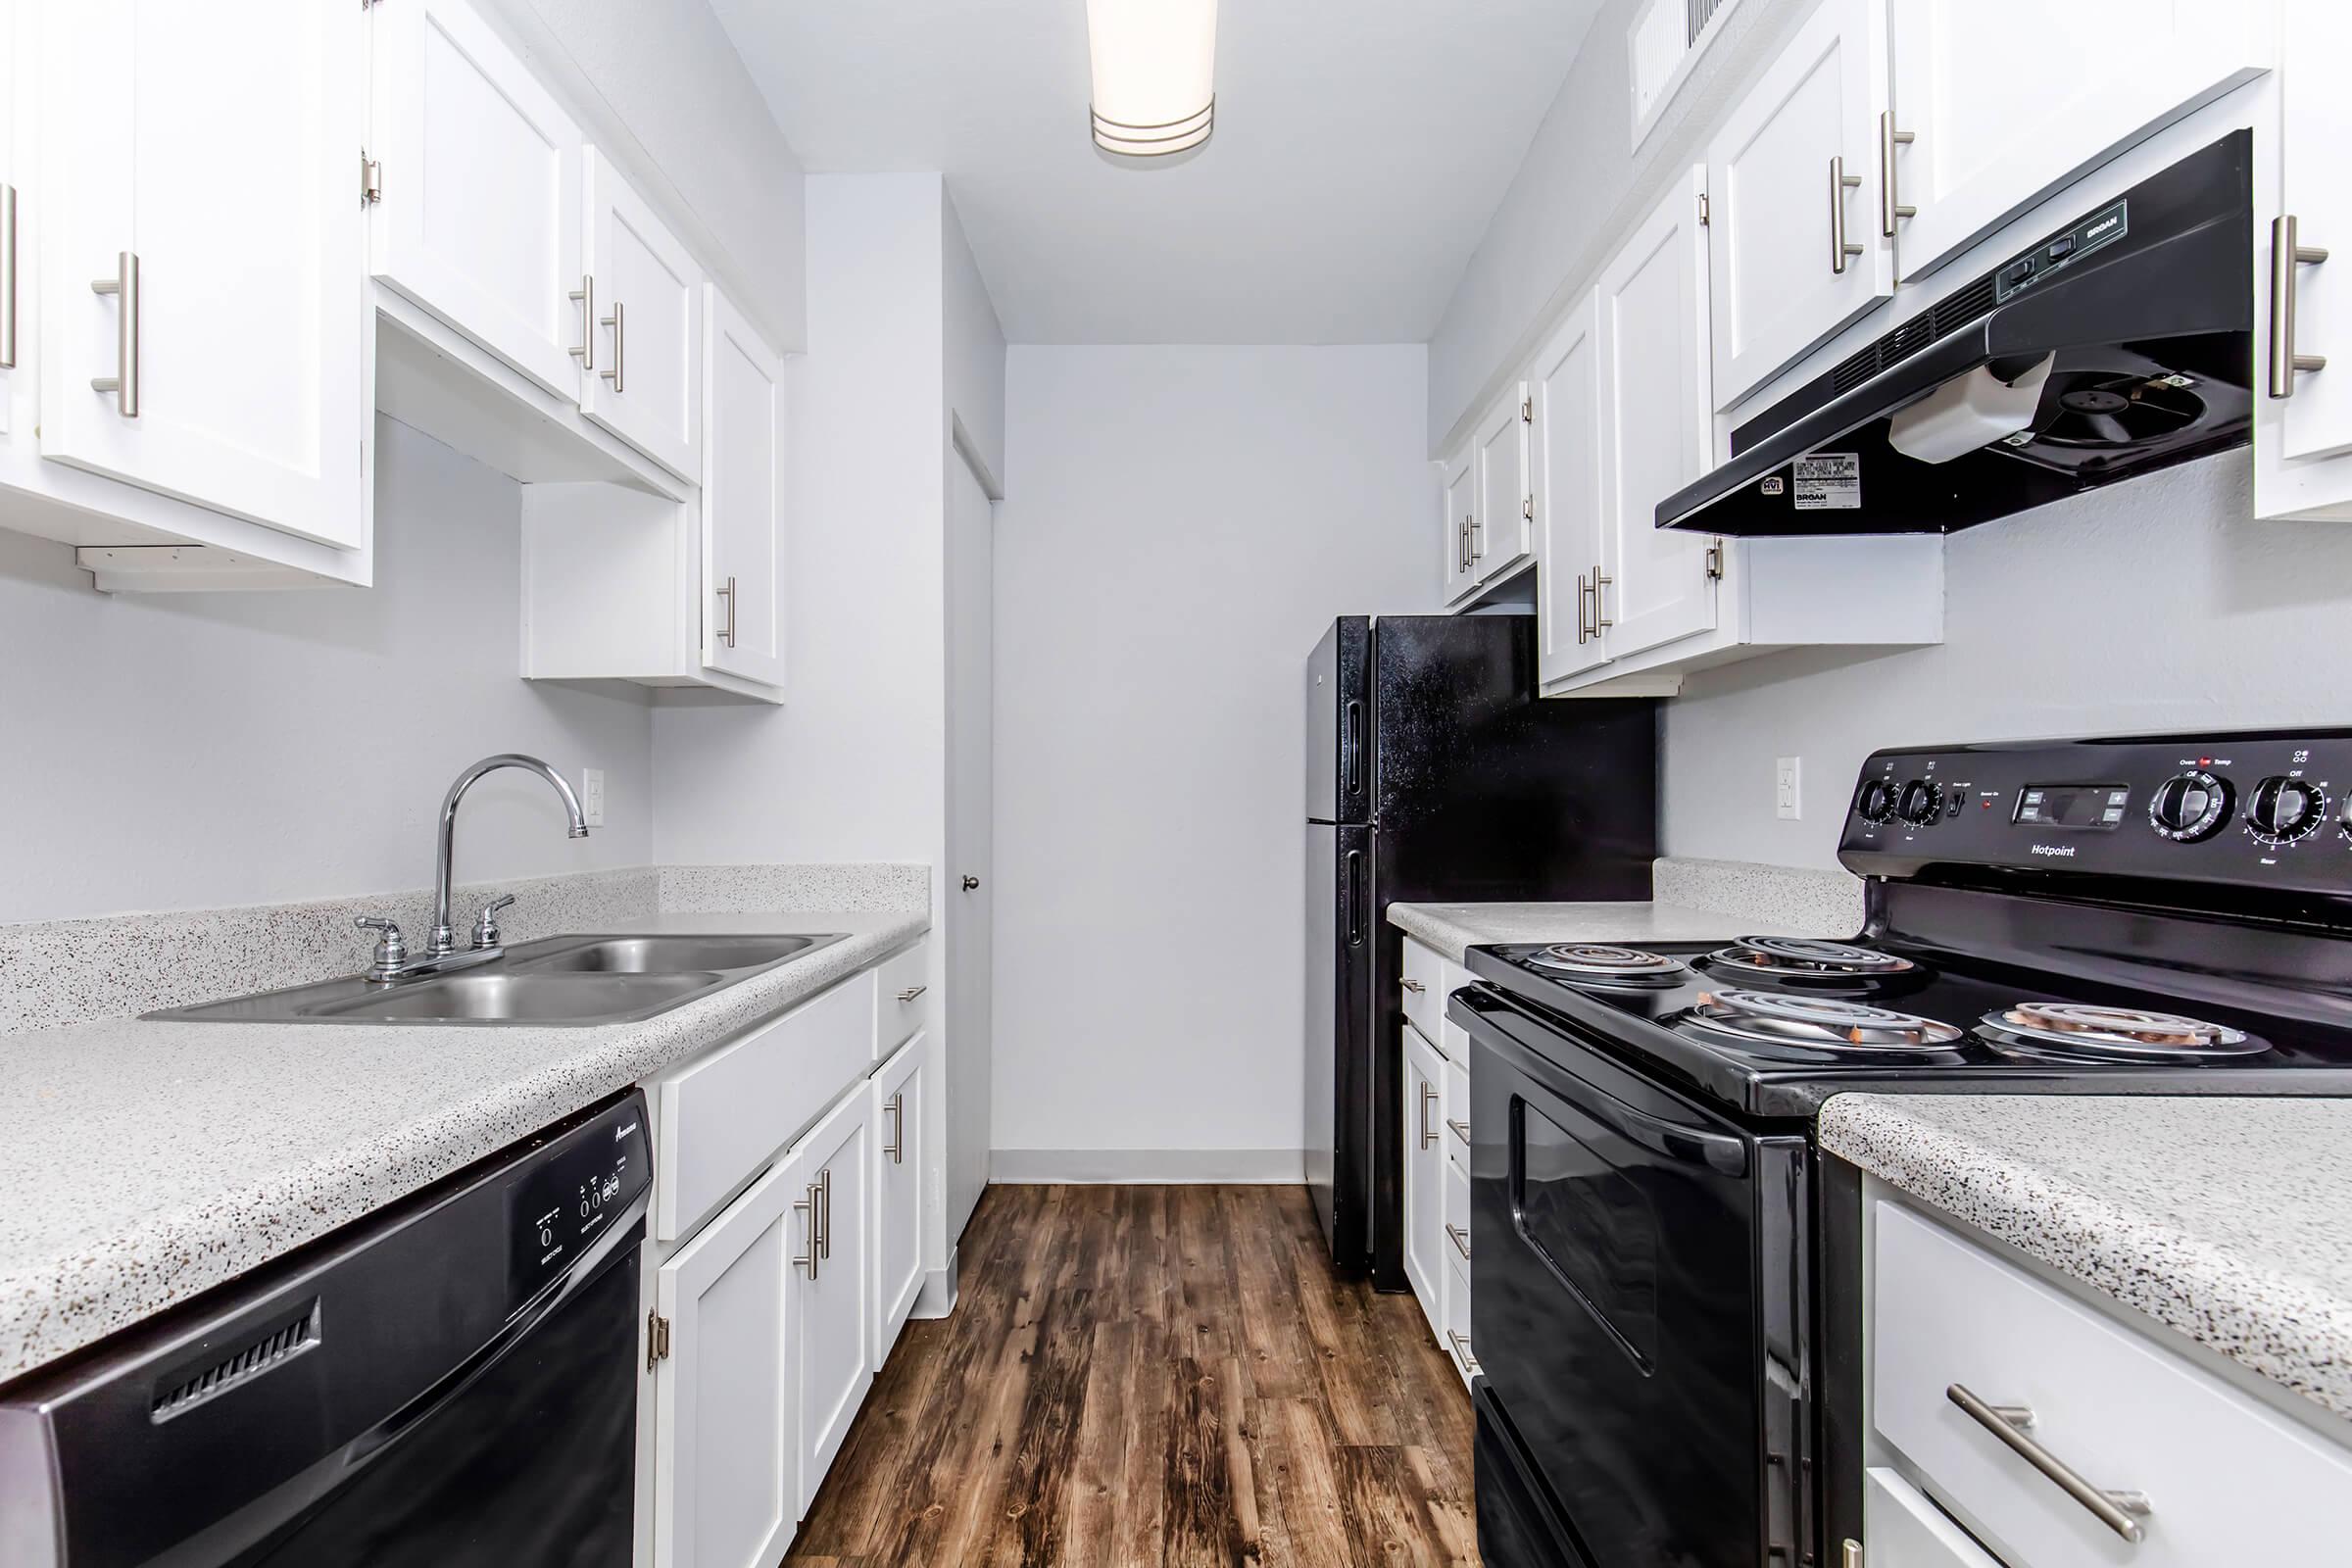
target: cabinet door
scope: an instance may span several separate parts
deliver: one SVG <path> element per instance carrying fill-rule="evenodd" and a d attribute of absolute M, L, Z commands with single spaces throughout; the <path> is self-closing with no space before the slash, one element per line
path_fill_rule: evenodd
<path fill-rule="evenodd" d="M 826 1115 L 790 1154 L 785 1166 L 794 1201 L 812 1221 L 812 1246 L 804 1240 L 804 1260 L 791 1276 L 792 1351 L 794 1355 L 798 1446 L 792 1472 L 798 1479 L 796 1517 L 807 1513 L 871 1384 L 874 1273 L 871 1203 L 871 1102 L 861 1089 Z"/>
<path fill-rule="evenodd" d="M 1877 116 L 1888 106 L 1884 0 L 1824 0 L 1748 94 L 1735 106 L 1708 148 L 1706 187 L 1712 204 L 1713 408 L 1727 408 L 1893 291 L 1893 244 L 1879 232 L 1875 186 Z"/>
<path fill-rule="evenodd" d="M 781 1164 L 764 1175 L 658 1269 L 655 1308 L 670 1325 L 670 1355 L 656 1364 L 655 1561 L 659 1568 L 767 1568 L 779 1558 L 798 1519 L 791 1373 L 788 1273 L 796 1247 L 806 1246 L 806 1215 L 795 1216 L 790 1201 L 799 1190 Z"/>
<path fill-rule="evenodd" d="M 1523 564 L 1532 553 L 1533 491 L 1529 479 L 1530 388 L 1524 383 L 1514 383 L 1477 424 L 1471 445 L 1474 465 L 1471 538 L 1474 577 L 1482 585 Z"/>
<path fill-rule="evenodd" d="M 1402 1238 L 1406 1277 L 1442 1344 L 1444 1335 L 1445 1288 L 1444 1236 L 1443 1063 L 1432 1047 L 1409 1025 L 1400 1025 L 1404 1058 L 1403 1134 L 1404 1163 Z"/>
<path fill-rule="evenodd" d="M 1467 596 L 1477 585 L 1471 533 L 1475 519 L 1475 466 L 1472 448 L 1467 442 L 1461 450 L 1449 456 L 1440 464 L 1440 511 L 1446 542 L 1445 602 L 1451 604 Z"/>
<path fill-rule="evenodd" d="M 1874 1467 L 1866 1471 L 1865 1507 L 1866 1561 L 1870 1568 L 2001 1568 L 2000 1564 L 1899 1473 L 1889 1469 Z"/>
<path fill-rule="evenodd" d="M 221 512 L 338 547 L 359 547 L 366 529 L 365 456 L 373 425 L 356 151 L 362 136 L 363 12 L 305 0 L 254 0 L 226 29 L 214 10 L 163 0 L 87 0 L 50 26 L 43 130 L 49 157 L 46 253 L 56 264 L 43 297 L 43 455 Z"/>
<path fill-rule="evenodd" d="M 571 400 L 580 397 L 582 346 L 589 343 L 591 298 L 585 298 L 581 265 L 581 132 L 521 61 L 464 0 L 403 0 L 374 9 L 373 132 L 368 151 L 381 163 L 381 199 L 370 215 L 370 264 L 373 274 L 553 393 Z"/>
<path fill-rule="evenodd" d="M 587 416 L 681 476 L 692 478 L 700 472 L 704 278 L 694 259 L 638 194 L 593 146 L 584 152 L 587 247 L 584 265 L 596 291 L 595 371 L 582 379 L 581 407 Z"/>
<path fill-rule="evenodd" d="M 706 434 L 701 457 L 703 526 L 703 661 L 707 666 L 780 687 L 784 679 L 783 556 L 786 510 L 786 391 L 783 365 L 743 316 L 713 285 L 707 291 L 706 343 L 703 365 Z"/>
<path fill-rule="evenodd" d="M 2263 399 L 2277 418 L 2275 446 L 2279 456 L 2303 461 L 2352 449 L 2352 97 L 2343 89 L 2342 65 L 2352 58 L 2352 8 L 2332 0 L 2288 0 L 2281 74 L 2282 123 L 2279 152 L 2281 216 L 2293 219 L 2297 250 L 2333 249 L 2331 262 L 2290 266 L 2292 345 L 2283 344 L 2276 324 L 2257 348 L 2259 377 L 2272 379 L 2285 368 L 2278 357 L 2287 353 L 2327 358 L 2328 369 L 2286 374 L 2287 397 Z M 2280 322 L 2278 306 L 2267 298 L 2276 277 L 2272 243 L 2283 226 L 2274 222 L 2257 235 L 2257 287 L 2270 307 L 2257 327 Z M 2322 486 L 2333 490 L 2340 516 L 2344 498 L 2352 495 L 2352 471 L 2327 475 Z"/>
<path fill-rule="evenodd" d="M 20 203 L 30 185 L 21 155 L 18 121 L 28 116 L 34 79 L 24 52 L 31 39 L 30 19 L 22 0 L 0 0 L 0 441 L 10 436 L 14 423 L 14 404 L 30 387 L 19 379 L 30 373 L 31 296 L 19 263 L 31 263 L 34 253 L 30 245 L 20 247 Z"/>
<path fill-rule="evenodd" d="M 1896 234 L 1900 277 L 1915 279 L 2082 171 L 2256 74 L 2268 52 L 2266 9 L 2237 0 L 2073 0 L 2035 10 L 2028 38 L 2013 27 L 1991 24 L 1980 0 L 1888 0 L 1892 57 L 1892 119 L 1883 122 L 1865 194 L 1872 231 Z M 1890 153 L 1893 187 L 1886 183 Z"/>
<path fill-rule="evenodd" d="M 1605 505 L 1598 294 L 1589 292 L 1556 333 L 1539 350 L 1534 367 L 1530 443 L 1537 531 L 1540 680 L 1545 686 L 1607 662 L 1604 640 L 1591 627 L 1591 579 L 1600 571 L 1602 525 Z"/>
<path fill-rule="evenodd" d="M 922 1195 L 925 1163 L 923 1136 L 926 1034 L 916 1033 L 870 1081 L 875 1154 L 873 1249 L 877 1282 L 872 1365 L 879 1372 L 912 1307 L 922 1282 Z"/>
<path fill-rule="evenodd" d="M 1698 218 L 1706 172 L 1694 168 L 1644 220 L 1603 270 L 1597 288 L 1601 352 L 1606 498 L 1600 543 L 1597 623 L 1608 658 L 1619 659 L 1713 628 L 1717 621 L 1716 581 L 1708 574 L 1707 537 L 1655 526 L 1655 505 L 1704 471 L 1709 462 L 1712 424 L 1708 414 L 1707 242 Z"/>

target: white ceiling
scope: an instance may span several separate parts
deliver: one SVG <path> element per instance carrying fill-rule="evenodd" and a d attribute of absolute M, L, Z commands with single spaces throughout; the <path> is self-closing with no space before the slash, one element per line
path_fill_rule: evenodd
<path fill-rule="evenodd" d="M 793 146 L 811 172 L 943 172 L 1009 341 L 1039 343 L 1360 343 L 1427 340 L 1587 30 L 1599 0 L 1226 0 L 1219 14 L 1216 132 L 1200 154 L 1172 166 L 1115 167 L 1090 143 L 1085 0 L 711 0 Z"/>

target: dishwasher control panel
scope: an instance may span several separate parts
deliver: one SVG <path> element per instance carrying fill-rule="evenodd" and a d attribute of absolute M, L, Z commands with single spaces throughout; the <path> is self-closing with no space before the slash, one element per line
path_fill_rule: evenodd
<path fill-rule="evenodd" d="M 508 1195 L 510 1309 L 519 1307 L 590 1250 L 608 1230 L 622 1223 L 624 1214 L 651 1184 L 652 1168 L 645 1101 L 634 1093 L 619 1103 L 555 1137 L 522 1167 Z"/>

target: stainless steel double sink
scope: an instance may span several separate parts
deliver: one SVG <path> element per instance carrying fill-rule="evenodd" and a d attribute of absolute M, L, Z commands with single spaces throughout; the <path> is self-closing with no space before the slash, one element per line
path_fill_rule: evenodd
<path fill-rule="evenodd" d="M 519 945 L 494 960 L 454 972 L 383 984 L 354 976 L 146 1014 L 157 1020 L 315 1023 L 581 1026 L 642 1021 L 843 939 L 835 934 L 565 935 Z"/>

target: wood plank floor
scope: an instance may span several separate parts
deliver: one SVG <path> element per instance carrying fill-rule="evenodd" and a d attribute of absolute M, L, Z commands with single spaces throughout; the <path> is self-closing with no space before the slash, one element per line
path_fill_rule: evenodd
<path fill-rule="evenodd" d="M 1469 1398 L 1413 1299 L 1334 1277 L 1301 1187 L 1013 1187 L 989 1188 L 961 1244 L 959 1303 L 950 1319 L 909 1323 L 866 1401 L 786 1562 L 796 1568 L 1128 1568 L 1248 1564 L 1265 1568 L 1357 1568 L 1361 1565 L 1476 1565 Z"/>

